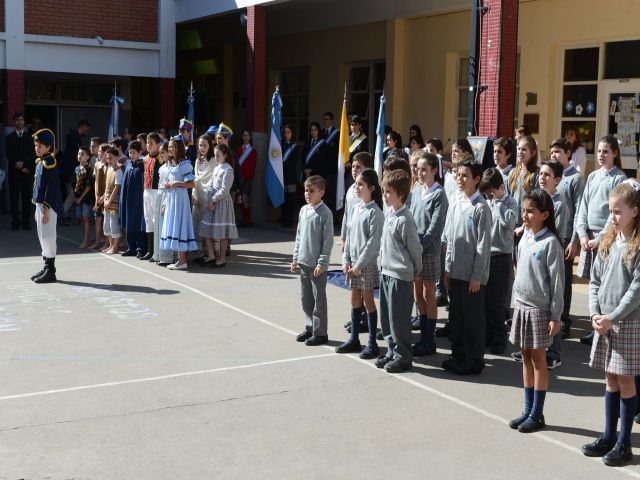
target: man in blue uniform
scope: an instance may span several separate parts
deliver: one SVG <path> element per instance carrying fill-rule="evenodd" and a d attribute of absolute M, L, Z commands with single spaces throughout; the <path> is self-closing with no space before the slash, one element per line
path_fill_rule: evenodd
<path fill-rule="evenodd" d="M 57 281 L 55 264 L 56 250 L 56 227 L 58 215 L 64 215 L 61 193 L 59 186 L 60 176 L 60 167 L 54 154 L 55 144 L 55 135 L 50 129 L 40 129 L 32 135 L 35 146 L 35 152 L 37 157 L 33 190 L 32 201 L 36 207 L 35 217 L 38 236 L 42 250 L 42 255 L 45 262 L 44 268 L 30 278 L 36 283 L 49 283 Z"/>

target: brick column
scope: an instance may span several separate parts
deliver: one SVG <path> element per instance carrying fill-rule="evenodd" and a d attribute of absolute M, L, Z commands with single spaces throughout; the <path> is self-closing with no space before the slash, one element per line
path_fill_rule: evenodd
<path fill-rule="evenodd" d="M 515 102 L 518 16 L 518 0 L 482 0 L 482 6 L 489 8 L 481 16 L 479 55 L 480 74 L 479 83 L 481 89 L 486 86 L 478 95 L 477 116 L 478 135 L 494 137 L 505 136 L 512 136 Z"/>
<path fill-rule="evenodd" d="M 175 116 L 175 78 L 160 78 L 159 80 L 160 100 L 161 98 L 160 107 L 160 125 L 157 126 L 158 128 L 163 127 L 171 130 L 178 127 L 178 120 Z"/>
<path fill-rule="evenodd" d="M 254 131 L 259 132 L 265 131 L 265 107 L 266 45 L 266 6 L 249 6 L 247 10 L 247 35 L 248 39 L 246 56 L 247 61 L 246 97 L 247 101 L 246 112 L 246 120 L 247 127 Z"/>
<path fill-rule="evenodd" d="M 6 125 L 13 125 L 13 115 L 19 112 L 24 114 L 25 94 L 25 74 L 23 70 L 12 70 L 8 69 L 6 72 L 6 86 L 7 90 L 6 95 L 7 103 L 6 110 L 7 116 L 6 121 Z"/>

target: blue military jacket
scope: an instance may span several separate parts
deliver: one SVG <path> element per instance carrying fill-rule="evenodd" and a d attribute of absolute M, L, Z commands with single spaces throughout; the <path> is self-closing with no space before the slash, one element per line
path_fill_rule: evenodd
<path fill-rule="evenodd" d="M 50 154 L 43 158 L 37 158 L 36 163 L 32 200 L 33 204 L 42 204 L 44 207 L 52 209 L 60 216 L 64 219 L 64 212 L 60 184 L 60 167 L 56 159 L 53 155 Z"/>

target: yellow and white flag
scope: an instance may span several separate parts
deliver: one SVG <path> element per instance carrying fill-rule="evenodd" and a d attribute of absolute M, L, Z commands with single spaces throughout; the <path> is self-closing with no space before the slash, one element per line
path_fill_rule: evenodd
<path fill-rule="evenodd" d="M 337 185 L 336 194 L 336 210 L 342 209 L 344 205 L 345 189 L 345 169 L 349 161 L 349 127 L 347 119 L 346 93 L 345 95 L 341 117 L 338 162 Z"/>

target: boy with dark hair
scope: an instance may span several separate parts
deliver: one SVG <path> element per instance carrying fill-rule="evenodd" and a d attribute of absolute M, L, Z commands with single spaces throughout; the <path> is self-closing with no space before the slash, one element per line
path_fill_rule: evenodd
<path fill-rule="evenodd" d="M 55 137 L 52 131 L 48 129 L 40 129 L 32 135 L 35 146 L 35 153 L 37 157 L 33 189 L 32 201 L 36 207 L 35 217 L 39 241 L 42 248 L 42 255 L 45 262 L 43 269 L 30 278 L 36 283 L 49 283 L 57 281 L 56 275 L 55 260 L 57 247 L 56 240 L 56 228 L 58 215 L 64 216 L 63 206 L 59 182 L 60 178 L 60 167 L 54 154 L 55 142 Z"/>
<path fill-rule="evenodd" d="M 143 199 L 143 212 L 145 224 L 145 230 L 147 237 L 147 254 L 139 258 L 142 260 L 154 261 L 159 260 L 155 251 L 155 244 L 159 244 L 159 234 L 157 240 L 155 237 L 157 202 L 159 177 L 159 171 L 162 165 L 162 159 L 159 155 L 159 151 L 162 140 L 161 136 L 156 132 L 152 132 L 147 135 L 147 145 L 148 153 L 144 160 Z"/>
<path fill-rule="evenodd" d="M 78 161 L 79 165 L 75 168 L 72 178 L 72 185 L 76 214 L 76 218 L 81 222 L 83 229 L 83 241 L 78 248 L 87 248 L 89 245 L 89 220 L 92 215 L 92 207 L 95 201 L 94 190 L 94 185 L 95 181 L 92 170 L 89 164 L 90 156 L 90 149 L 85 146 L 80 146 L 78 152 Z"/>
<path fill-rule="evenodd" d="M 131 162 L 125 169 L 121 195 L 120 196 L 120 213 L 121 223 L 126 232 L 127 250 L 121 253 L 122 256 L 131 256 L 135 255 L 140 258 L 147 254 L 147 248 L 149 241 L 149 234 L 145 239 L 145 225 L 143 211 L 144 173 L 144 162 L 140 157 L 142 146 L 138 140 L 133 140 L 128 145 L 128 152 Z"/>
<path fill-rule="evenodd" d="M 292 262 L 290 267 L 291 272 L 295 273 L 300 270 L 302 296 L 301 300 L 306 322 L 305 330 L 295 338 L 299 342 L 304 342 L 309 346 L 314 346 L 328 343 L 327 327 L 328 323 L 326 291 L 327 273 L 330 261 L 330 255 L 333 242 L 333 220 L 331 210 L 321 201 L 325 193 L 326 181 L 320 176 L 315 175 L 306 179 L 304 184 L 306 205 L 301 208 L 299 216 Z"/>
<path fill-rule="evenodd" d="M 479 374 L 485 366 L 484 357 L 486 328 L 485 311 L 486 286 L 489 276 L 491 249 L 491 235 L 492 221 L 490 209 L 486 201 L 477 190 L 482 174 L 482 166 L 472 160 L 463 160 L 458 166 L 456 179 L 459 196 L 452 206 L 445 230 L 447 245 L 444 282 L 450 296 L 449 322 L 452 333 L 452 351 L 451 358 L 443 362 L 444 369 L 460 375 Z"/>
<path fill-rule="evenodd" d="M 140 158 L 144 159 L 144 158 L 148 152 L 147 151 L 146 145 L 147 137 L 148 133 L 141 133 L 137 135 L 136 140 L 140 142 L 141 146 Z"/>

